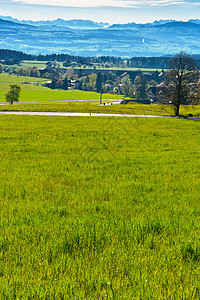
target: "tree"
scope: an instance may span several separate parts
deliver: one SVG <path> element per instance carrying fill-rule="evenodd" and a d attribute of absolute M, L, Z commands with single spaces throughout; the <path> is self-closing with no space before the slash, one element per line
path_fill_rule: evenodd
<path fill-rule="evenodd" d="M 136 97 L 139 101 L 141 99 L 143 100 L 148 99 L 148 95 L 149 97 L 147 90 L 147 80 L 145 76 L 146 75 L 141 74 L 141 75 L 136 76 L 134 83 L 136 90 Z"/>
<path fill-rule="evenodd" d="M 18 102 L 19 100 L 21 89 L 20 85 L 15 84 L 11 84 L 10 86 L 10 90 L 6 93 L 5 94 L 6 102 L 9 102 L 12 106 L 13 102 Z"/>
<path fill-rule="evenodd" d="M 200 101 L 200 79 L 197 84 L 191 92 L 189 98 L 191 104 L 195 105 L 199 103 Z"/>
<path fill-rule="evenodd" d="M 128 97 L 129 95 L 129 88 L 131 84 L 131 81 L 129 75 L 127 75 L 123 77 L 121 81 L 122 87 L 121 85 L 121 90 L 125 97 Z"/>
<path fill-rule="evenodd" d="M 79 78 L 83 77 L 83 74 L 82 69 L 79 69 L 78 76 Z"/>
<path fill-rule="evenodd" d="M 68 80 L 66 76 L 63 81 L 63 88 L 64 90 L 68 90 Z"/>
<path fill-rule="evenodd" d="M 23 67 L 17 69 L 17 74 L 21 76 L 26 76 L 27 74 L 27 69 L 25 68 L 21 68 Z"/>
<path fill-rule="evenodd" d="M 102 91 L 102 77 L 100 72 L 98 72 L 96 82 L 96 91 L 99 93 L 103 92 Z"/>
<path fill-rule="evenodd" d="M 52 82 L 50 84 L 50 88 L 52 89 L 56 89 L 56 85 L 57 81 L 56 79 L 52 79 Z"/>
<path fill-rule="evenodd" d="M 158 92 L 158 96 L 161 102 L 173 105 L 175 116 L 179 116 L 180 105 L 185 105 L 190 103 L 190 95 L 191 91 L 197 83 L 197 74 L 195 64 L 192 58 L 184 52 L 180 52 L 180 53 L 174 56 L 169 62 L 170 72 L 166 74 L 165 78 L 164 83 L 160 85 Z"/>
<path fill-rule="evenodd" d="M 37 77 L 40 78 L 40 72 L 38 68 L 36 66 L 33 71 L 33 77 Z"/>
<path fill-rule="evenodd" d="M 59 65 L 58 64 L 57 60 L 53 60 L 55 61 L 51 64 L 55 67 Z"/>
<path fill-rule="evenodd" d="M 52 69 L 51 74 L 52 79 L 56 80 L 57 82 L 58 78 L 59 80 L 61 76 L 59 70 L 57 69 Z"/>
<path fill-rule="evenodd" d="M 95 74 L 92 74 L 85 76 L 81 78 L 79 83 L 78 85 L 78 89 L 82 89 L 86 91 L 96 91 L 96 87 L 97 75 Z"/>
<path fill-rule="evenodd" d="M 63 81 L 61 79 L 58 79 L 57 83 L 56 81 L 56 88 L 60 88 L 60 90 L 63 86 Z"/>

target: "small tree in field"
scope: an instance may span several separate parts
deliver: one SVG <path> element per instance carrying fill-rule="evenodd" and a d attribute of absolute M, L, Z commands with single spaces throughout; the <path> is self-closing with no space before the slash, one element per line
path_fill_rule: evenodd
<path fill-rule="evenodd" d="M 190 103 L 190 95 L 191 91 L 197 83 L 197 74 L 195 64 L 192 58 L 184 52 L 180 52 L 180 53 L 174 56 L 169 62 L 170 70 L 165 77 L 164 83 L 160 85 L 158 96 L 161 102 L 166 103 L 173 105 L 175 116 L 179 116 L 180 105 L 185 105 Z"/>
<path fill-rule="evenodd" d="M 6 102 L 9 102 L 12 106 L 13 102 L 18 102 L 20 97 L 21 88 L 20 85 L 15 84 L 11 84 L 10 86 L 10 90 L 6 93 L 4 94 L 6 99 Z"/>

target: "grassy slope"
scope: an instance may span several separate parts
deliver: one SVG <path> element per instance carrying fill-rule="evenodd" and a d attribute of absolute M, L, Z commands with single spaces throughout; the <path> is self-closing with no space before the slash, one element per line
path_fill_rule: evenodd
<path fill-rule="evenodd" d="M 89 92 L 74 90 L 62 91 L 64 90 L 52 90 L 48 88 L 40 86 L 37 86 L 29 84 L 21 84 L 22 92 L 21 93 L 20 101 L 40 101 L 63 100 L 70 100 L 99 99 L 99 94 L 94 92 Z M 46 79 L 27 77 L 19 76 L 21 77 L 13 76 L 9 76 L 4 74 L 0 74 L 0 103 L 5 101 L 4 93 L 9 90 L 9 84 L 16 83 L 20 84 L 20 83 L 25 81 L 30 82 L 35 82 L 39 83 L 48 81 Z M 103 94 L 103 99 L 113 99 L 118 97 L 115 95 L 107 94 Z"/>
<path fill-rule="evenodd" d="M 200 220 L 200 207 L 199 203 L 200 185 L 199 173 L 200 159 L 199 121 L 166 119 L 65 118 L 53 117 L 38 117 L 0 116 L 1 161 L 0 186 L 0 258 L 0 294 L 2 299 L 148 299 L 199 299 L 200 261 L 200 244 L 199 240 Z"/>

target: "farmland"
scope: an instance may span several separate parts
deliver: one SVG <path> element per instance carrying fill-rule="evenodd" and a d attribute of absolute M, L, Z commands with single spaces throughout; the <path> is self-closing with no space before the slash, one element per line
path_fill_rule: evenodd
<path fill-rule="evenodd" d="M 71 112 L 110 113 L 146 115 L 173 115 L 174 113 L 173 109 L 168 105 L 149 105 L 139 104 L 117 105 L 110 105 L 100 106 L 99 100 L 100 96 L 99 93 L 76 90 L 72 90 L 64 91 L 59 89 L 53 90 L 40 85 L 49 79 L 42 78 L 26 77 L 20 76 L 18 77 L 13 75 L 9 76 L 5 74 L 0 74 L 0 111 L 37 111 L 46 112 L 50 111 L 55 112 Z M 22 89 L 19 103 L 15 103 L 12 106 L 5 102 L 5 98 L 4 96 L 5 92 L 9 90 L 9 85 L 13 83 L 19 83 Z M 180 110 L 180 115 L 187 116 L 191 114 L 198 117 L 200 114 L 200 105 L 188 105 L 186 106 L 182 106 Z M 102 99 L 103 103 L 115 101 L 124 97 L 123 95 L 110 94 L 102 93 Z M 20 84 L 21 82 L 30 82 L 31 84 Z M 84 100 L 84 102 L 79 102 L 75 100 Z M 53 101 L 62 101 L 57 103 Z M 30 103 L 32 102 L 39 102 L 37 103 Z M 66 102 L 70 100 L 72 102 Z M 86 101 L 88 100 L 94 100 L 92 101 Z"/>
<path fill-rule="evenodd" d="M 32 84 L 21 84 L 22 90 L 20 100 L 21 102 L 32 101 L 41 101 L 64 100 L 83 100 L 87 99 L 88 100 L 99 99 L 99 94 L 95 92 L 89 92 L 74 90 L 62 91 L 64 90 L 52 90 L 46 87 L 39 85 L 39 86 Z M 13 75 L 9 76 L 5 74 L 0 74 L 0 103 L 5 101 L 4 93 L 9 89 L 9 84 L 15 83 L 19 84 L 22 82 L 38 83 L 39 84 L 44 83 L 48 81 L 48 79 L 29 77 L 20 76 L 18 77 Z M 117 95 L 104 94 L 104 99 L 117 99 Z"/>
<path fill-rule="evenodd" d="M 140 114 L 163 115 L 168 115 L 172 114 L 172 110 L 168 107 L 146 105 L 137 104 L 133 105 L 113 105 L 99 106 L 99 101 L 83 102 L 74 101 L 72 102 L 60 102 L 56 103 L 52 102 L 42 103 L 16 103 L 12 106 L 8 104 L 0 105 L 0 111 L 28 111 L 49 112 L 47 111 L 54 112 L 64 112 L 97 113 L 116 113 L 131 114 L 135 114 L 140 115 Z M 199 108 L 198 112 L 200 110 L 200 106 Z M 191 107 L 190 111 L 193 109 Z M 188 111 L 185 112 L 188 113 Z"/>
<path fill-rule="evenodd" d="M 101 113 L 117 114 L 148 115 L 171 116 L 174 114 L 172 107 L 164 105 L 148 105 L 140 104 L 118 105 L 106 105 L 100 106 L 98 101 L 88 101 L 80 102 L 76 101 L 66 102 L 54 102 L 50 101 L 46 103 L 32 103 L 28 102 L 24 103 L 15 103 L 12 105 L 3 102 L 0 106 L 0 111 L 25 111 L 29 112 L 33 111 L 38 112 L 67 112 L 90 113 Z M 189 105 L 185 107 L 183 105 L 180 110 L 180 115 L 187 117 L 189 113 L 194 115 L 192 116 L 199 117 L 200 115 L 200 105 L 191 106 L 193 105 Z M 106 103 L 110 101 L 108 101 L 102 101 Z"/>
<path fill-rule="evenodd" d="M 18 68 L 20 67 L 25 68 L 34 67 L 41 68 L 45 68 L 47 65 L 47 61 L 30 61 L 23 60 L 25 61 L 22 61 L 18 64 L 13 64 L 12 67 L 14 68 Z M 97 64 L 97 65 L 94 64 L 95 69 L 92 70 L 98 69 L 96 70 L 107 70 L 114 71 L 118 70 L 131 71 L 137 71 L 138 69 L 138 68 L 128 67 L 114 67 L 116 66 L 109 67 L 105 67 L 107 68 L 102 67 Z M 155 67 L 156 68 L 139 68 L 142 71 L 156 71 L 154 70 L 162 71 L 163 68 L 159 68 Z M 80 69 L 84 70 L 91 69 L 91 66 L 86 66 L 88 65 L 82 66 L 77 66 L 75 65 L 74 64 L 73 69 Z M 71 67 L 67 67 L 63 66 L 63 62 L 59 62 L 59 64 L 60 68 L 64 69 L 68 69 L 73 67 L 69 66 Z M 3 64 L 4 68 L 6 65 Z"/>
<path fill-rule="evenodd" d="M 199 204 L 200 184 L 199 174 L 200 158 L 199 121 L 178 119 L 148 119 L 80 118 L 73 117 L 65 118 L 54 117 L 0 116 L 1 161 L 0 210 L 0 299 L 200 299 L 199 280 L 200 244 L 199 240 L 200 208 Z"/>

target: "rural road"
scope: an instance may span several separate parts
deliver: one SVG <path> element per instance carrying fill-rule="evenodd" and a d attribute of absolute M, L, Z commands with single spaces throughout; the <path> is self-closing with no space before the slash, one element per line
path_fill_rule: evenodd
<path fill-rule="evenodd" d="M 20 115 L 39 116 L 51 116 L 74 117 L 72 116 L 85 117 L 91 116 L 94 117 L 127 117 L 131 118 L 135 117 L 152 118 L 176 118 L 178 117 L 168 116 L 149 115 L 139 115 L 121 114 L 115 114 L 97 113 L 85 113 L 67 112 L 28 112 L 10 111 L 2 111 L 1 110 L 0 115 Z"/>

